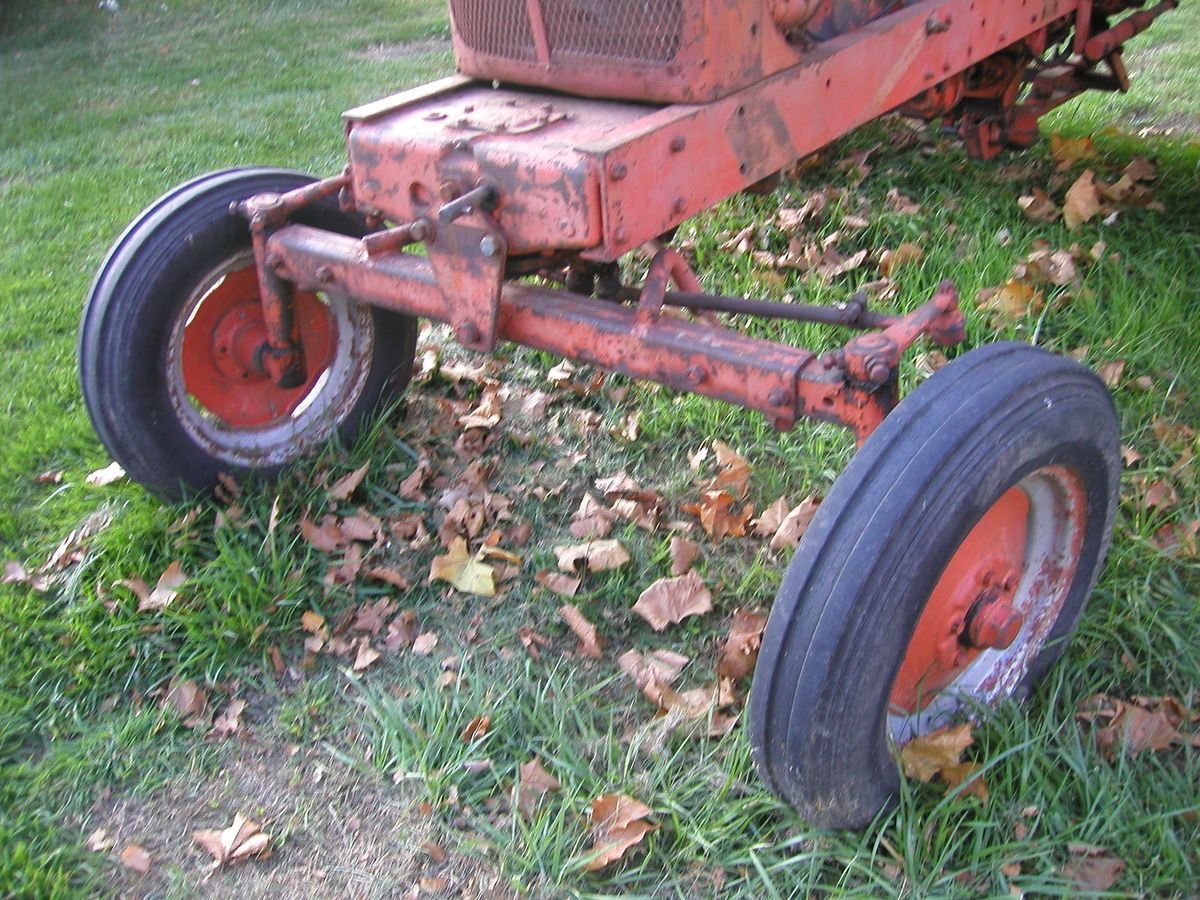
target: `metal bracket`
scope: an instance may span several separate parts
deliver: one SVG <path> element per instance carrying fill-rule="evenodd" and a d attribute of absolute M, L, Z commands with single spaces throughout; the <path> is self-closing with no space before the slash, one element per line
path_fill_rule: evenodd
<path fill-rule="evenodd" d="M 494 351 L 497 341 L 499 309 L 507 255 L 507 244 L 498 227 L 481 213 L 438 226 L 435 235 L 426 242 L 427 254 L 450 314 L 450 321 L 458 341 L 468 348 L 486 352 Z"/>

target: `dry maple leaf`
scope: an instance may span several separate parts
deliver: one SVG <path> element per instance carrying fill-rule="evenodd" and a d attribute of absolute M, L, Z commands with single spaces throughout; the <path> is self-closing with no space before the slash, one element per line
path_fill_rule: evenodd
<path fill-rule="evenodd" d="M 717 667 L 718 677 L 737 680 L 750 674 L 754 669 L 767 617 L 739 608 L 735 610 L 729 633 L 720 650 Z"/>
<path fill-rule="evenodd" d="M 615 519 L 613 512 L 588 492 L 582 499 L 579 507 L 573 515 L 568 529 L 572 536 L 579 540 L 600 539 L 606 537 L 611 530 Z"/>
<path fill-rule="evenodd" d="M 1161 479 L 1155 481 L 1148 486 L 1141 498 L 1141 506 L 1147 510 L 1167 511 L 1177 505 L 1179 501 L 1178 493 L 1170 482 Z"/>
<path fill-rule="evenodd" d="M 1097 374 L 1108 388 L 1113 389 L 1118 387 L 1123 377 L 1126 366 L 1126 359 L 1118 359 L 1101 364 L 1097 369 Z"/>
<path fill-rule="evenodd" d="M 720 679 L 713 684 L 680 692 L 666 685 L 653 685 L 643 692 L 651 697 L 652 690 L 657 693 L 658 716 L 669 729 L 681 729 L 690 736 L 705 734 L 711 737 L 720 737 L 728 733 L 737 722 L 737 717 L 724 714 L 718 711 L 735 700 L 731 680 Z"/>
<path fill-rule="evenodd" d="M 597 871 L 622 858 L 627 851 L 638 844 L 658 826 L 644 820 L 654 812 L 647 806 L 625 795 L 603 795 L 592 802 L 591 811 L 593 852 L 582 866 L 586 871 Z"/>
<path fill-rule="evenodd" d="M 94 471 L 87 475 L 85 480 L 88 485 L 97 486 L 101 487 L 110 485 L 124 478 L 126 474 L 124 469 L 117 462 L 113 462 L 108 466 Z"/>
<path fill-rule="evenodd" d="M 1092 137 L 1086 136 L 1079 138 L 1069 138 L 1053 132 L 1049 137 L 1050 152 L 1059 171 L 1065 171 L 1081 160 L 1095 155 L 1095 149 Z"/>
<path fill-rule="evenodd" d="M 151 867 L 151 858 L 147 851 L 141 846 L 136 844 L 130 844 L 120 853 L 120 862 L 122 866 L 143 875 L 147 874 Z"/>
<path fill-rule="evenodd" d="M 208 701 L 207 694 L 193 679 L 173 682 L 163 702 L 178 713 L 184 726 L 188 728 L 194 728 L 207 723 Z"/>
<path fill-rule="evenodd" d="M 700 502 L 682 505 L 683 511 L 696 515 L 707 534 L 715 540 L 727 537 L 745 537 L 748 524 L 753 515 L 753 509 L 748 504 L 736 513 L 733 509 L 734 498 L 728 491 L 708 491 L 703 494 Z"/>
<path fill-rule="evenodd" d="M 903 266 L 918 262 L 924 257 L 924 250 L 918 245 L 911 242 L 903 242 L 894 250 L 885 250 L 881 255 L 878 266 L 882 275 L 889 277 L 898 269 Z"/>
<path fill-rule="evenodd" d="M 688 657 L 670 650 L 660 649 L 644 655 L 634 650 L 630 650 L 618 657 L 618 667 L 633 679 L 649 700 L 657 705 L 662 706 L 662 688 L 673 684 L 689 661 Z"/>
<path fill-rule="evenodd" d="M 699 545 L 692 541 L 678 536 L 673 536 L 670 541 L 669 550 L 671 561 L 670 575 L 675 576 L 682 575 L 689 571 L 699 554 Z"/>
<path fill-rule="evenodd" d="M 1126 865 L 1124 861 L 1111 855 L 1105 848 L 1082 845 L 1071 845 L 1069 849 L 1071 853 L 1071 859 L 1062 869 L 1062 874 L 1067 878 L 1090 891 L 1099 892 L 1107 891 L 1116 882 Z"/>
<path fill-rule="evenodd" d="M 246 707 L 246 701 L 238 699 L 231 699 L 224 710 L 214 719 L 209 736 L 217 738 L 229 738 L 239 733 L 242 729 L 240 718 Z"/>
<path fill-rule="evenodd" d="M 807 530 L 821 503 L 821 498 L 813 496 L 807 498 L 787 514 L 772 537 L 770 544 L 771 549 L 777 551 L 796 548 L 804 534 Z"/>
<path fill-rule="evenodd" d="M 1047 222 L 1055 220 L 1058 216 L 1060 211 L 1051 198 L 1041 188 L 1035 188 L 1032 194 L 1019 197 L 1018 204 L 1028 219 L 1037 222 Z"/>
<path fill-rule="evenodd" d="M 115 845 L 115 841 L 104 828 L 97 828 L 87 836 L 85 843 L 85 848 L 92 852 L 103 852 L 109 850 Z"/>
<path fill-rule="evenodd" d="M 214 860 L 214 867 L 220 867 L 230 863 L 261 855 L 268 851 L 270 844 L 270 837 L 262 831 L 258 824 L 239 813 L 228 828 L 221 830 L 200 830 L 193 832 L 193 838 Z"/>
<path fill-rule="evenodd" d="M 547 570 L 538 573 L 535 577 L 536 581 L 544 587 L 554 593 L 566 597 L 574 597 L 581 584 L 581 579 L 561 573 Z"/>
<path fill-rule="evenodd" d="M 981 290 L 977 296 L 976 303 L 978 309 L 995 313 L 1005 319 L 1018 319 L 1030 314 L 1035 314 L 1041 310 L 1044 304 L 1044 293 L 1028 281 L 1013 278 L 1000 287 Z"/>
<path fill-rule="evenodd" d="M 537 807 L 545 796 L 560 789 L 560 782 L 544 769 L 536 757 L 520 766 L 516 788 L 516 806 L 524 818 L 531 818 Z"/>
<path fill-rule="evenodd" d="M 1175 697 L 1135 697 L 1133 703 L 1098 693 L 1081 702 L 1076 713 L 1076 719 L 1082 723 L 1092 727 L 1095 741 L 1102 754 L 1111 761 L 1121 752 L 1134 756 L 1146 751 L 1163 751 L 1186 738 L 1178 729 L 1191 718 L 1189 713 Z"/>
<path fill-rule="evenodd" d="M 753 531 L 756 536 L 764 537 L 775 534 L 787 516 L 791 508 L 786 496 L 781 496 L 760 513 L 754 522 Z"/>
<path fill-rule="evenodd" d="M 380 658 L 381 654 L 372 647 L 368 638 L 365 635 L 358 640 L 356 655 L 351 667 L 354 672 L 362 672 L 366 670 Z"/>
<path fill-rule="evenodd" d="M 1102 212 L 1099 188 L 1095 180 L 1094 172 L 1088 169 L 1077 179 L 1067 191 L 1063 207 L 1063 219 L 1068 229 L 1072 230 Z"/>
<path fill-rule="evenodd" d="M 678 623 L 688 616 L 705 614 L 712 609 L 712 595 L 702 578 L 693 570 L 681 576 L 659 579 L 642 592 L 632 610 L 650 624 L 655 631 L 661 631 L 671 624 Z"/>
<path fill-rule="evenodd" d="M 613 539 L 589 541 L 582 544 L 569 546 L 555 546 L 554 551 L 560 569 L 570 574 L 582 570 L 601 572 L 615 569 L 631 561 L 631 557 L 619 541 Z"/>
<path fill-rule="evenodd" d="M 187 576 L 179 562 L 175 561 L 170 564 L 160 577 L 154 589 L 143 597 L 139 597 L 138 612 L 162 610 L 171 603 L 177 595 L 179 588 L 187 581 Z"/>
<path fill-rule="evenodd" d="M 705 491 L 728 491 L 734 495 L 736 499 L 743 499 L 748 492 L 752 470 L 746 459 L 721 441 L 714 441 L 712 446 L 720 469 L 715 477 L 705 489 Z"/>
<path fill-rule="evenodd" d="M 490 716 L 481 714 L 473 718 L 464 729 L 460 737 L 462 743 L 470 743 L 482 739 L 488 732 L 490 728 L 491 720 Z"/>
<path fill-rule="evenodd" d="M 426 656 L 432 653 L 438 643 L 438 635 L 433 632 L 426 632 L 419 635 L 413 640 L 412 647 L 412 653 L 419 656 Z"/>
<path fill-rule="evenodd" d="M 572 631 L 580 640 L 578 652 L 587 657 L 598 659 L 602 657 L 603 643 L 595 626 L 587 620 L 577 607 L 570 605 L 563 605 L 558 611 Z"/>
<path fill-rule="evenodd" d="M 465 539 L 457 537 L 452 540 L 446 555 L 435 557 L 432 561 L 428 579 L 430 583 L 437 580 L 444 580 L 460 591 L 490 598 L 496 594 L 494 571 L 491 566 L 480 561 L 479 556 L 469 555 Z"/>
<path fill-rule="evenodd" d="M 958 725 L 943 727 L 924 735 L 914 738 L 901 748 L 900 757 L 905 777 L 927 783 L 945 768 L 959 765 L 962 754 L 973 742 L 972 726 L 969 722 Z"/>
<path fill-rule="evenodd" d="M 615 495 L 620 496 L 643 493 L 641 487 L 626 472 L 622 471 L 615 475 L 607 478 L 595 480 L 595 488 L 610 498 Z"/>
<path fill-rule="evenodd" d="M 355 492 L 365 477 L 370 468 L 370 463 L 367 463 L 337 481 L 327 492 L 332 499 L 340 501 L 347 501 Z"/>
<path fill-rule="evenodd" d="M 976 763 L 968 761 L 943 767 L 939 772 L 940 776 L 947 786 L 947 794 L 962 785 L 959 796 L 976 796 L 985 804 L 988 800 L 990 795 L 985 779 L 981 776 L 976 774 L 981 767 Z"/>
<path fill-rule="evenodd" d="M 320 524 L 316 524 L 306 519 L 302 519 L 300 523 L 301 534 L 305 541 L 318 550 L 325 552 L 335 552 L 345 549 L 350 542 L 339 526 L 336 517 L 326 516 L 321 519 Z"/>

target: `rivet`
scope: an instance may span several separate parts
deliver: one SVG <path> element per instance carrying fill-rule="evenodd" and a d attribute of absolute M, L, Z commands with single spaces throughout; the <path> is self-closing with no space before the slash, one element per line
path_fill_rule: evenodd
<path fill-rule="evenodd" d="M 610 170 L 610 176 L 612 180 L 617 181 L 624 179 L 628 175 L 628 170 L 626 165 L 622 163 L 615 163 Z"/>
<path fill-rule="evenodd" d="M 677 153 L 682 151 L 686 146 L 686 139 L 683 135 L 678 135 L 673 137 L 669 146 L 671 151 Z"/>
<path fill-rule="evenodd" d="M 623 243 L 628 239 L 628 234 L 624 228 L 617 228 L 614 232 L 614 240 L 618 243 Z"/>
<path fill-rule="evenodd" d="M 788 405 L 791 401 L 791 394 L 786 389 L 777 386 L 771 389 L 768 395 L 768 402 L 773 406 L 782 407 Z"/>
<path fill-rule="evenodd" d="M 332 270 L 329 266 L 323 265 L 316 268 L 315 276 L 318 283 L 327 285 L 334 281 L 334 274 Z"/>

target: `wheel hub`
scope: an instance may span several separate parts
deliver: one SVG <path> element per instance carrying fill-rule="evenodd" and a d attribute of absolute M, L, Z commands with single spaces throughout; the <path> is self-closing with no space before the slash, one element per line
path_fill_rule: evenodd
<path fill-rule="evenodd" d="M 184 328 L 182 352 L 183 379 L 186 393 L 227 428 L 256 428 L 289 417 L 305 400 L 333 360 L 337 344 L 337 325 L 324 303 L 311 293 L 297 292 L 294 298 L 294 311 L 306 362 L 307 378 L 295 388 L 281 388 L 266 375 L 261 364 L 267 336 L 260 299 L 256 269 L 252 262 L 227 273 L 202 297 Z"/>
<path fill-rule="evenodd" d="M 910 713 L 923 709 L 985 650 L 1006 648 L 1016 640 L 1024 623 L 1012 601 L 1024 570 L 1029 502 L 1022 490 L 1013 487 L 998 499 L 966 536 L 943 571 L 918 622 L 892 690 L 890 704 L 895 709 Z"/>

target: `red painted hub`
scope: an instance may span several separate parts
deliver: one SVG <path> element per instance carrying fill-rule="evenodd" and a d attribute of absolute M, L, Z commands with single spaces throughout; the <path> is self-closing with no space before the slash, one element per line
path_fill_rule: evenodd
<path fill-rule="evenodd" d="M 920 617 L 892 689 L 890 704 L 893 710 L 912 714 L 924 708 L 986 649 L 1008 647 L 1017 637 L 1024 621 L 1010 602 L 1023 574 L 1030 503 L 1024 492 L 1014 487 L 999 498 L 964 539 L 945 568 Z"/>
<path fill-rule="evenodd" d="M 289 416 L 308 395 L 333 360 L 337 344 L 336 323 L 327 306 L 311 293 L 296 292 L 294 304 L 308 375 L 303 385 L 289 389 L 279 388 L 261 369 L 261 356 L 267 337 L 262 313 L 255 265 L 251 263 L 227 274 L 204 296 L 184 330 L 182 348 L 183 381 L 188 394 L 231 429 L 260 427 Z"/>

